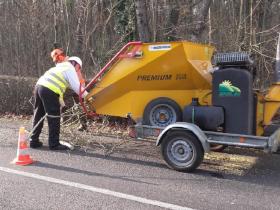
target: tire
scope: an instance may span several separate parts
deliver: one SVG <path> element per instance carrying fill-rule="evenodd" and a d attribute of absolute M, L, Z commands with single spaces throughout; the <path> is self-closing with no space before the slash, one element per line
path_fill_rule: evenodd
<path fill-rule="evenodd" d="M 201 144 L 197 138 L 190 132 L 186 131 L 171 131 L 164 137 L 161 146 L 161 154 L 163 158 L 169 167 L 175 170 L 180 171 L 191 172 L 195 170 L 199 166 L 203 160 L 204 156 L 204 151 Z"/>
<path fill-rule="evenodd" d="M 222 152 L 226 147 L 227 149 L 227 145 L 212 144 L 210 144 L 210 150 L 216 152 Z"/>
<path fill-rule="evenodd" d="M 143 116 L 143 124 L 145 125 L 149 125 L 161 127 L 165 127 L 168 125 L 182 120 L 182 112 L 180 106 L 174 101 L 168 98 L 161 97 L 163 98 L 158 98 L 151 101 L 145 108 Z"/>

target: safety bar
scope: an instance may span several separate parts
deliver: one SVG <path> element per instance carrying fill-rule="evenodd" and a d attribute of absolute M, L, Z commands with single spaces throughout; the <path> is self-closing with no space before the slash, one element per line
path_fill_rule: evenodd
<path fill-rule="evenodd" d="M 121 55 L 131 46 L 142 45 L 142 42 L 138 41 L 134 41 L 136 42 L 130 42 L 125 45 L 108 63 L 98 72 L 92 80 L 88 83 L 84 89 L 82 88 L 82 84 L 80 84 L 79 99 L 79 101 L 81 105 L 83 110 L 87 115 L 92 116 L 96 116 L 96 113 L 94 112 L 88 112 L 88 111 L 82 99 L 82 97 L 83 93 L 97 81 L 103 74 L 108 68 L 109 67 L 119 59 L 120 55 Z"/>

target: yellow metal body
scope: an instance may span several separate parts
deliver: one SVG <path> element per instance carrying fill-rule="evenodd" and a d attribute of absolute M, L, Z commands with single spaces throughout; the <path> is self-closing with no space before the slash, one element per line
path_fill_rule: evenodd
<path fill-rule="evenodd" d="M 273 84 L 270 88 L 267 94 L 265 95 L 264 100 L 264 120 L 263 122 L 264 126 L 268 125 L 270 124 L 273 117 L 276 113 L 278 110 L 280 106 L 280 82 Z"/>
<path fill-rule="evenodd" d="M 90 107 L 99 114 L 124 117 L 129 116 L 136 121 L 142 120 L 144 110 L 147 104 L 154 99 L 161 97 L 166 97 L 175 101 L 181 108 L 190 103 L 192 98 L 197 97 L 202 105 L 211 104 L 211 86 L 212 79 L 209 71 L 212 67 L 211 63 L 211 59 L 214 49 L 212 46 L 193 43 L 183 41 L 179 42 L 157 43 L 146 43 L 142 44 L 140 50 L 143 56 L 130 58 L 122 58 L 109 69 L 91 91 L 88 97 L 93 97 L 94 99 Z"/>
<path fill-rule="evenodd" d="M 274 83 L 269 89 L 266 94 L 260 93 L 258 92 L 256 93 L 257 97 L 256 118 L 256 129 L 257 127 L 256 134 L 257 136 L 261 136 L 263 134 L 265 126 L 269 126 L 272 122 L 272 120 L 275 115 L 278 111 L 280 107 L 280 83 Z"/>
<path fill-rule="evenodd" d="M 262 94 L 258 92 L 256 93 L 257 97 L 256 112 L 256 134 L 257 136 L 261 136 L 262 135 L 264 131 L 263 126 L 264 110 L 264 105 L 263 101 L 264 102 L 263 98 L 264 98 L 263 94 Z"/>
<path fill-rule="evenodd" d="M 157 98 L 162 97 L 166 97 L 172 99 L 182 108 L 191 103 L 192 98 L 198 98 L 201 105 L 211 105 L 212 77 L 210 71 L 212 68 L 211 59 L 214 49 L 211 45 L 205 45 L 183 41 L 178 42 L 145 43 L 138 48 L 137 57 L 125 56 L 121 58 L 115 63 L 110 68 L 102 77 L 90 92 L 88 98 L 92 97 L 94 99 L 91 103 L 91 109 L 95 111 L 99 114 L 124 117 L 129 116 L 137 122 L 142 121 L 144 110 L 148 103 Z M 256 135 L 261 136 L 264 131 L 264 127 L 270 125 L 273 117 L 277 112 L 280 106 L 280 84 L 279 82 L 272 85 L 266 94 L 255 92 L 257 97 L 256 108 Z M 128 51 L 128 55 L 133 48 Z"/>

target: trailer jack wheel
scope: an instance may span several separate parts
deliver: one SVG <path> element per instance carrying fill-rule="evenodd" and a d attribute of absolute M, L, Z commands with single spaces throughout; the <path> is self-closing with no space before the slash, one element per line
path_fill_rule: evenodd
<path fill-rule="evenodd" d="M 171 131 L 163 138 L 161 146 L 161 153 L 163 158 L 169 167 L 178 171 L 192 172 L 199 166 L 203 159 L 204 155 L 204 151 L 198 139 L 191 133 L 187 131 Z"/>
<path fill-rule="evenodd" d="M 165 127 L 170 124 L 174 123 L 178 121 L 181 121 L 182 117 L 182 114 L 181 109 L 178 104 L 174 101 L 168 98 L 158 98 L 156 99 L 151 101 L 146 107 L 144 111 L 143 120 L 143 124 L 161 127 Z"/>

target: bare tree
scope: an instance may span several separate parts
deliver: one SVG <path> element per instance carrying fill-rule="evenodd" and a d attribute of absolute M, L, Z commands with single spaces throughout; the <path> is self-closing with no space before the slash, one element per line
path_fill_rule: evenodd
<path fill-rule="evenodd" d="M 255 56 L 256 69 L 255 87 L 264 88 L 272 81 L 272 74 L 274 66 L 276 46 L 276 39 L 280 30 L 280 0 L 152 0 L 47 0 L 43 1 L 33 0 L 6 0 L 0 2 L 0 74 L 7 78 L 0 84 L 19 87 L 19 93 L 12 89 L 13 94 L 20 96 L 24 90 L 21 83 L 12 83 L 11 77 L 15 77 L 14 82 L 23 77 L 25 78 L 34 77 L 35 81 L 46 69 L 53 65 L 49 54 L 54 42 L 59 42 L 67 51 L 71 55 L 75 54 L 83 58 L 84 64 L 84 72 L 91 78 L 126 42 L 139 39 L 144 42 L 155 41 L 190 40 L 205 43 L 211 42 L 218 51 L 239 51 L 244 50 L 252 52 Z M 12 100 L 10 107 L 14 111 L 21 111 L 15 106 L 20 106 L 20 100 Z M 24 97 L 30 97 L 31 91 L 27 90 Z M 1 89 L 8 89 L 4 85 Z"/>
<path fill-rule="evenodd" d="M 167 21 L 167 25 L 168 31 L 166 35 L 167 35 L 167 40 L 172 41 L 177 40 L 177 28 L 179 19 L 180 11 L 180 4 L 178 0 L 176 0 L 172 3 L 171 4 L 171 8 L 169 14 L 168 20 Z"/>
<path fill-rule="evenodd" d="M 136 12 L 138 35 L 139 33 L 139 39 L 144 42 L 147 42 L 151 40 L 150 30 L 149 29 L 148 22 L 147 5 L 146 0 L 135 0 Z"/>
<path fill-rule="evenodd" d="M 201 38 L 205 29 L 207 28 L 208 20 L 208 14 L 210 6 L 211 6 L 212 0 L 198 0 L 193 2 L 193 5 L 191 5 L 190 11 L 192 15 L 192 23 L 193 27 L 190 27 L 190 30 L 188 30 L 189 35 L 190 33 L 191 40 L 196 41 L 202 40 L 201 39 Z"/>

